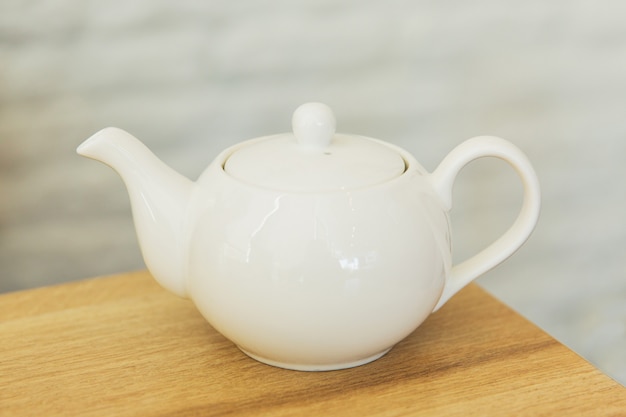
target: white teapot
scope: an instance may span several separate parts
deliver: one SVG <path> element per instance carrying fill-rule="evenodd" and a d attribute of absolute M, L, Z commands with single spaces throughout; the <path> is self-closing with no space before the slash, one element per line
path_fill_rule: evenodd
<path fill-rule="evenodd" d="M 493 137 L 478 137 L 465 141 L 451 152 L 431 175 L 405 150 L 376 139 L 335 133 L 335 118 L 326 104 L 308 103 L 299 107 L 292 116 L 293 133 L 258 138 L 235 145 L 220 153 L 195 183 L 169 169 L 132 135 L 114 127 L 101 130 L 79 146 L 77 153 L 107 163 L 121 175 L 128 188 L 140 246 L 148 269 L 162 286 L 181 297 L 189 297 L 209 323 L 250 357 L 271 365 L 296 370 L 333 370 L 361 365 L 379 358 L 418 327 L 432 313 L 469 282 L 506 259 L 522 245 L 535 227 L 540 210 L 540 191 L 536 174 L 524 154 L 509 142 Z M 522 209 L 515 223 L 506 233 L 480 253 L 458 265 L 452 266 L 449 218 L 452 188 L 456 175 L 469 161 L 488 155 L 508 161 L 522 179 L 524 194 Z"/>

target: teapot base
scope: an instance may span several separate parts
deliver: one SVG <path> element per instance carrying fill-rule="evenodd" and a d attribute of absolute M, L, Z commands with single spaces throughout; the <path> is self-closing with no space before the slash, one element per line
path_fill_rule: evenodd
<path fill-rule="evenodd" d="M 239 346 L 237 346 L 242 352 L 251 358 L 265 364 L 285 369 L 291 370 L 311 372 L 320 371 L 330 371 L 351 368 L 366 364 L 374 361 L 380 358 L 390 351 L 392 348 L 387 349 L 374 355 L 354 361 L 328 364 L 310 364 L 286 363 L 262 357 L 245 350 Z"/>

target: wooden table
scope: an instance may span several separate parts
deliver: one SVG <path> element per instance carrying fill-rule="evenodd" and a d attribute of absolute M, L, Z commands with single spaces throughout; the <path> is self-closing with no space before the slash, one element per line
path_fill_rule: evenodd
<path fill-rule="evenodd" d="M 364 366 L 346 370 L 312 373 L 278 369 L 249 359 L 205 322 L 190 302 L 173 296 L 161 289 L 145 271 L 8 294 L 0 295 L 0 416 L 131 416 L 209 416 L 213 415 L 328 416 L 385 416 L 424 415 L 447 416 L 497 415 L 512 416 L 566 415 L 585 416 L 626 415 L 626 389 L 601 373 L 571 351 L 480 289 L 471 284 L 383 358 Z"/>

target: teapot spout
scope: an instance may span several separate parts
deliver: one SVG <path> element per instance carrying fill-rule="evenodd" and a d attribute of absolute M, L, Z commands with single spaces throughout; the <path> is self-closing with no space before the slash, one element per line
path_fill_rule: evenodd
<path fill-rule="evenodd" d="M 123 130 L 111 127 L 101 130 L 82 143 L 77 149 L 78 154 L 107 164 L 121 176 L 128 189 L 138 240 L 146 265 L 156 280 L 165 288 L 182 297 L 187 297 L 185 281 L 187 238 L 188 208 L 194 183 L 185 177 L 174 171 L 157 158 L 146 146 L 133 136 Z"/>

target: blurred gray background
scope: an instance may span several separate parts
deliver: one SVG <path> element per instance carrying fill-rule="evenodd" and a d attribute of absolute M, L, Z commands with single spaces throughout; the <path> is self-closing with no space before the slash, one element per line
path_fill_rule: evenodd
<path fill-rule="evenodd" d="M 468 137 L 485 134 L 503 136 L 523 149 L 534 164 L 542 183 L 544 204 L 536 233 L 514 257 L 479 280 L 481 285 L 613 377 L 626 384 L 626 164 L 626 3 L 616 0 L 352 1 L 152 1 L 4 0 L 0 5 L 0 291 L 11 291 L 143 268 L 133 229 L 126 190 L 118 176 L 107 167 L 74 155 L 76 146 L 101 127 L 118 126 L 136 135 L 167 163 L 192 179 L 225 147 L 245 139 L 289 130 L 292 110 L 305 101 L 323 101 L 335 109 L 339 131 L 377 137 L 407 148 L 431 172 L 448 151 Z M 497 237 L 515 218 L 520 204 L 521 184 L 510 168 L 499 160 L 482 160 L 467 166 L 456 183 L 452 215 L 456 261 L 469 257 Z"/>

